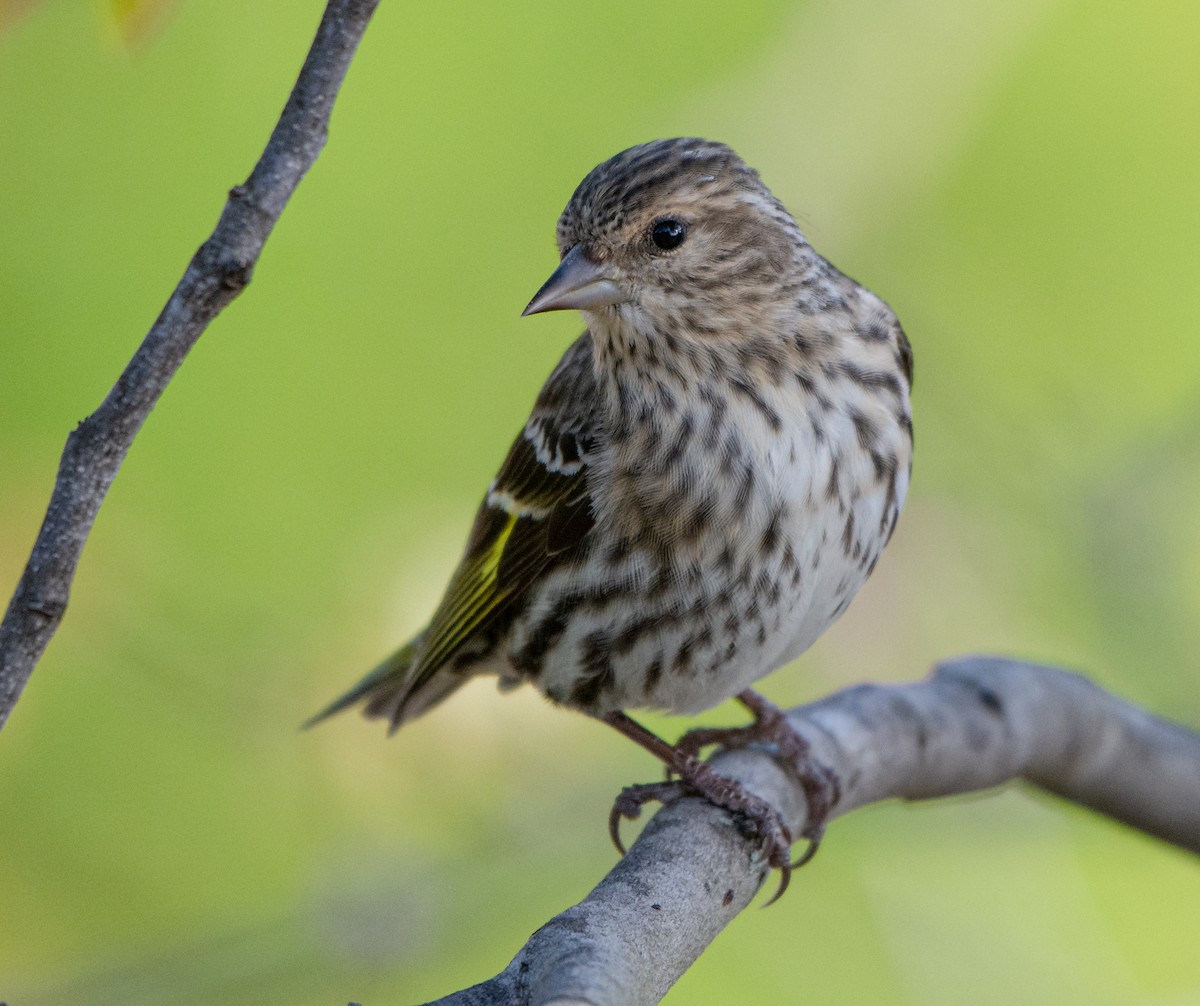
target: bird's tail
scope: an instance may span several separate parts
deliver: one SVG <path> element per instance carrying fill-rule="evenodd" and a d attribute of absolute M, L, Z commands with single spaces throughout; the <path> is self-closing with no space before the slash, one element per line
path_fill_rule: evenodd
<path fill-rule="evenodd" d="M 469 675 L 457 674 L 443 668 L 421 681 L 415 673 L 418 654 L 424 637 L 422 633 L 377 666 L 350 690 L 304 723 L 306 729 L 360 702 L 365 701 L 364 715 L 371 718 L 389 718 L 391 732 L 441 701 L 465 682 Z"/>

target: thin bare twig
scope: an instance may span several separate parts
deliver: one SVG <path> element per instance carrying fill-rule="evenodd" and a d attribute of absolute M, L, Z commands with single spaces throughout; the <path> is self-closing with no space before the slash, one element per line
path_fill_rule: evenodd
<path fill-rule="evenodd" d="M 245 288 L 265 243 L 291 195 L 324 146 L 332 107 L 349 65 L 379 0 L 329 0 L 299 77 L 260 158 L 246 182 L 233 188 L 213 233 L 197 251 L 155 323 L 101 405 L 68 436 L 49 506 L 30 558 L 0 626 L 0 728 L 5 722 L 64 615 L 75 570 L 97 513 L 138 431 L 195 342 L 219 312 Z"/>
<path fill-rule="evenodd" d="M 834 816 L 888 798 L 923 799 L 987 789 L 1020 779 L 1200 855 L 1200 735 L 1145 713 L 1080 677 L 1061 670 L 990 657 L 970 657 L 943 664 L 926 681 L 902 686 L 863 685 L 791 712 L 791 721 L 840 780 L 841 792 Z M 714 938 L 750 902 L 769 873 L 759 844 L 742 832 L 725 812 L 699 799 L 685 799 L 658 811 L 626 855 L 587 897 L 540 928 L 500 975 L 427 1006 L 645 1006 L 658 1002 Z M 802 788 L 765 750 L 719 753 L 713 764 L 777 807 L 794 835 L 800 833 L 807 817 Z M 786 897 L 802 897 L 803 871 L 798 872 Z"/>

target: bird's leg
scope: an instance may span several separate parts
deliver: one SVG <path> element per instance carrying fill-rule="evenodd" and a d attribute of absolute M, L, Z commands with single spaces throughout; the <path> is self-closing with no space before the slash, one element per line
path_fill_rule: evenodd
<path fill-rule="evenodd" d="M 622 712 L 615 712 L 603 716 L 604 721 L 663 761 L 677 778 L 661 782 L 625 787 L 615 800 L 610 816 L 610 835 L 619 852 L 626 853 L 618 831 L 622 818 L 637 819 L 645 803 L 652 801 L 668 804 L 683 796 L 698 795 L 749 822 L 763 841 L 769 865 L 781 871 L 780 886 L 769 904 L 780 897 L 788 885 L 792 867 L 790 860 L 791 835 L 778 812 L 765 801 L 751 793 L 737 781 L 721 775 L 690 753 L 666 742 Z"/>
<path fill-rule="evenodd" d="M 769 742 L 779 746 L 781 754 L 793 758 L 808 757 L 808 743 L 788 726 L 784 712 L 768 700 L 751 689 L 746 689 L 734 697 L 754 716 L 754 722 L 746 726 L 734 727 L 696 728 L 685 733 L 676 743 L 677 748 L 695 757 L 705 748 L 718 745 L 728 749 L 740 749 L 756 742 Z"/>
<path fill-rule="evenodd" d="M 819 846 L 828 819 L 840 796 L 840 786 L 836 776 L 829 767 L 813 757 L 808 741 L 791 726 L 784 711 L 751 688 L 737 694 L 736 698 L 754 717 L 754 722 L 744 727 L 726 728 L 702 728 L 690 731 L 677 742 L 676 749 L 691 758 L 696 759 L 704 747 L 718 745 L 730 749 L 742 748 L 754 743 L 764 743 L 776 746 L 780 758 L 794 774 L 804 790 L 807 808 L 807 824 L 801 837 L 808 839 L 809 847 L 793 866 L 802 865 L 810 860 Z"/>

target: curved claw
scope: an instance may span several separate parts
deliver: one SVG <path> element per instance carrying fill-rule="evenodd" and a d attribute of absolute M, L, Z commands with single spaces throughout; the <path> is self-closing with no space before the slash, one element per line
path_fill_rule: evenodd
<path fill-rule="evenodd" d="M 763 805 L 767 813 L 749 816 L 755 829 L 764 841 L 768 865 L 780 872 L 779 885 L 772 897 L 761 906 L 767 908 L 780 899 L 789 886 L 791 880 L 793 865 L 790 861 L 790 848 L 793 840 L 790 831 L 776 811 L 768 805 Z"/>
<path fill-rule="evenodd" d="M 609 833 L 611 841 L 619 853 L 622 857 L 626 855 L 627 850 L 622 841 L 620 835 L 620 822 L 624 816 L 615 803 L 609 816 Z"/>
<path fill-rule="evenodd" d="M 821 836 L 813 837 L 804 836 L 808 839 L 808 845 L 804 852 L 795 860 L 789 864 L 790 869 L 798 869 L 808 864 L 815 856 L 821 844 Z"/>
<path fill-rule="evenodd" d="M 612 808 L 608 814 L 608 838 L 612 838 L 612 844 L 617 846 L 617 850 L 623 857 L 626 851 L 625 844 L 620 838 L 620 821 L 625 815 L 620 807 L 620 797 L 613 801 Z"/>
<path fill-rule="evenodd" d="M 780 880 L 778 888 L 772 897 L 762 905 L 762 908 L 769 907 L 780 899 L 787 889 L 790 883 L 793 868 L 793 864 L 786 862 L 779 867 L 780 875 Z"/>
<path fill-rule="evenodd" d="M 609 818 L 609 835 L 614 845 L 623 857 L 627 851 L 620 837 L 620 823 L 622 819 L 636 820 L 640 816 L 643 805 L 653 800 L 666 805 L 683 795 L 685 787 L 679 782 L 669 780 L 665 782 L 637 785 L 625 787 L 614 801 Z"/>
<path fill-rule="evenodd" d="M 824 827 L 841 794 L 837 775 L 811 756 L 807 740 L 790 725 L 784 713 L 749 689 L 737 697 L 755 715 L 755 723 L 747 727 L 724 729 L 703 728 L 686 733 L 677 745 L 669 745 L 621 712 L 604 715 L 603 720 L 662 760 L 666 766 L 666 781 L 626 787 L 614 802 L 609 819 L 609 834 L 616 849 L 624 856 L 627 852 L 620 835 L 621 818 L 638 819 L 644 804 L 654 799 L 665 805 L 684 795 L 700 796 L 738 818 L 758 835 L 770 867 L 780 871 L 779 887 L 763 907 L 776 903 L 788 888 L 793 870 L 811 861 L 819 847 Z M 716 744 L 740 748 L 758 740 L 776 745 L 779 758 L 798 780 L 807 798 L 809 825 L 803 836 L 810 845 L 794 863 L 789 855 L 793 837 L 776 810 L 734 780 L 723 776 L 697 758 L 703 748 Z"/>

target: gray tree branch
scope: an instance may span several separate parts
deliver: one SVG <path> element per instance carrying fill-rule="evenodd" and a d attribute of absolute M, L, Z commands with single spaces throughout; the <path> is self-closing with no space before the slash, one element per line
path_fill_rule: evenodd
<path fill-rule="evenodd" d="M 213 233 L 196 252 L 185 273 L 143 341 L 100 407 L 68 436 L 49 506 L 30 558 L 0 626 L 0 724 L 2 728 L 37 663 L 64 616 L 75 571 L 98 510 L 138 431 L 192 346 L 218 313 L 246 287 L 265 243 L 291 195 L 324 146 L 332 107 L 349 65 L 379 0 L 329 0 L 299 77 L 260 158 L 246 182 L 233 188 Z"/>
<path fill-rule="evenodd" d="M 861 685 L 789 713 L 791 721 L 840 780 L 841 793 L 833 816 L 888 798 L 925 799 L 992 788 L 1017 779 L 1109 816 L 1191 852 L 1200 854 L 1200 735 L 1146 713 L 1070 672 L 993 657 L 969 657 L 942 664 L 925 680 L 911 685 Z M 659 810 L 624 857 L 587 897 L 538 929 L 505 970 L 494 978 L 427 1006 L 636 1006 L 657 1003 L 714 938 L 750 902 L 768 875 L 760 847 L 724 812 L 699 799 L 685 799 Z M 803 830 L 806 812 L 801 786 L 764 749 L 718 753 L 712 764 L 779 808 L 794 835 Z M 786 897 L 796 897 L 802 870 Z"/>

